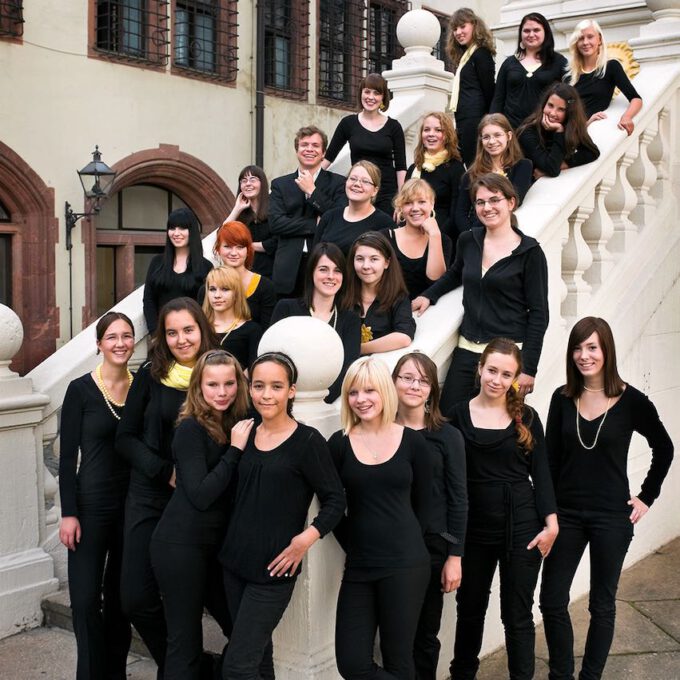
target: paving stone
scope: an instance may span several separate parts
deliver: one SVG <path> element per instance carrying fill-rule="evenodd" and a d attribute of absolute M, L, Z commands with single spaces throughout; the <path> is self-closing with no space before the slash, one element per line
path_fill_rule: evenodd
<path fill-rule="evenodd" d="M 680 680 L 680 653 L 676 652 L 669 653 L 659 653 L 610 656 L 601 679 L 603 680 Z"/>
<path fill-rule="evenodd" d="M 680 539 L 675 539 L 636 564 L 622 574 L 617 594 L 618 599 L 637 602 L 647 600 L 680 599 Z"/>
<path fill-rule="evenodd" d="M 637 602 L 632 604 L 648 617 L 667 634 L 680 642 L 680 600 L 667 600 L 661 601 Z"/>
<path fill-rule="evenodd" d="M 475 680 L 500 680 L 508 677 L 507 662 L 507 656 L 503 647 L 495 652 L 484 657 L 481 661 L 479 670 Z M 536 659 L 534 680 L 548 680 L 548 665 L 541 659 Z"/>

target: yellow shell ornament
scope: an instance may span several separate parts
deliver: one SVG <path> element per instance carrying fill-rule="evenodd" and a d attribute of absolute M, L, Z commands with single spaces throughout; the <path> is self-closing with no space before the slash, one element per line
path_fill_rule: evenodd
<path fill-rule="evenodd" d="M 608 59 L 615 59 L 620 62 L 626 75 L 632 80 L 640 71 L 640 67 L 639 63 L 635 61 L 632 49 L 627 42 L 607 43 L 607 55 Z M 616 88 L 612 97 L 616 97 L 621 92 Z"/>

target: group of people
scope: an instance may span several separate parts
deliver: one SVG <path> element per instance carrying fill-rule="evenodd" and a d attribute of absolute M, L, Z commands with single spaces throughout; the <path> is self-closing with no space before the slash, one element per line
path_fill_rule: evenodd
<path fill-rule="evenodd" d="M 450 110 L 424 116 L 412 164 L 407 168 L 403 132 L 398 122 L 384 115 L 391 99 L 383 76 L 371 73 L 359 87 L 359 113 L 342 120 L 330 143 L 321 129 L 306 125 L 295 136 L 298 170 L 269 182 L 261 167 L 244 167 L 235 204 L 215 236 L 214 263 L 203 257 L 199 221 L 187 207 L 169 214 L 165 250 L 149 264 L 143 308 L 151 339 L 148 360 L 133 377 L 127 366 L 134 347 L 134 326 L 124 314 L 109 311 L 96 324 L 99 367 L 69 384 L 61 413 L 61 540 L 68 549 L 69 583 L 78 651 L 77 679 L 124 678 L 132 623 L 158 666 L 158 678 L 250 680 L 274 678 L 272 635 L 290 600 L 303 557 L 316 541 L 332 531 L 347 555 L 336 615 L 336 659 L 341 677 L 434 680 L 440 651 L 438 638 L 444 594 L 457 590 L 457 624 L 451 678 L 475 678 L 491 584 L 498 565 L 510 678 L 533 678 L 534 651 L 533 598 L 542 562 L 541 600 L 553 678 L 574 677 L 573 639 L 567 609 L 572 579 L 587 544 L 591 555 L 591 623 L 580 678 L 600 678 L 613 636 L 616 587 L 633 528 L 659 494 L 674 448 L 649 399 L 619 378 L 613 337 L 606 321 L 588 316 L 573 327 L 567 347 L 567 383 L 554 392 L 544 435 L 539 415 L 523 401 L 533 390 L 548 319 L 546 259 L 537 240 L 522 233 L 513 214 L 535 179 L 597 158 L 586 124 L 602 118 L 616 86 L 631 100 L 618 125 L 629 133 L 641 102 L 617 61 L 608 61 L 601 31 L 594 21 L 581 22 L 571 38 L 569 63 L 555 51 L 550 25 L 541 14 L 528 14 L 520 24 L 517 53 L 504 62 L 494 83 L 493 39 L 482 19 L 466 8 L 451 17 L 448 45 L 455 71 Z M 312 316 L 333 327 L 344 345 L 344 364 L 326 399 L 340 399 L 342 429 L 328 440 L 292 416 L 298 369 L 284 352 L 258 353 L 259 338 L 268 327 L 289 316 Z M 435 362 L 419 351 L 402 355 L 391 375 L 377 354 L 410 346 L 419 315 L 462 284 L 464 313 L 457 345 L 440 394 Z M 647 437 L 653 461 L 638 496 L 631 495 L 625 467 L 633 431 Z M 203 651 L 201 620 L 206 607 L 229 640 L 220 658 Z M 348 142 L 353 163 L 346 179 L 325 169 Z M 321 504 L 314 520 L 305 524 L 313 494 Z M 373 658 L 374 639 L 379 630 L 382 667 Z"/>

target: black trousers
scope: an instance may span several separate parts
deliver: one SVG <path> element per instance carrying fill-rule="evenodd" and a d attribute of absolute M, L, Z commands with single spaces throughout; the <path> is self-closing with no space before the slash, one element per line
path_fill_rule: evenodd
<path fill-rule="evenodd" d="M 585 548 L 589 543 L 590 561 L 590 586 L 589 601 L 590 621 L 579 680 L 596 680 L 601 677 L 614 635 L 617 587 L 624 559 L 633 536 L 633 527 L 627 512 L 619 513 L 559 509 L 558 514 L 560 531 L 551 553 L 544 566 L 540 596 L 540 605 L 543 616 L 545 633 L 549 651 L 549 680 L 572 680 L 574 676 L 573 632 L 568 611 L 570 587 Z"/>
<path fill-rule="evenodd" d="M 479 654 L 482 644 L 484 624 L 492 582 L 497 564 L 500 570 L 500 584 L 501 618 L 504 626 L 509 675 L 511 680 L 531 680 L 534 676 L 534 658 L 535 636 L 532 609 L 535 589 L 541 564 L 541 557 L 537 547 L 530 551 L 525 547 L 534 536 L 527 536 L 525 543 L 520 537 L 516 537 L 515 546 L 508 554 L 505 545 L 484 545 L 467 542 L 462 560 L 462 581 L 457 593 L 457 619 L 454 649 L 454 658 L 451 664 L 451 680 L 466 680 L 475 678 L 479 665 Z"/>
<path fill-rule="evenodd" d="M 121 581 L 121 598 L 123 610 L 139 633 L 158 667 L 158 679 L 162 680 L 167 646 L 167 631 L 159 588 L 151 565 L 150 550 L 151 537 L 167 502 L 167 498 L 141 498 L 128 494 L 125 509 L 125 529 Z"/>
<path fill-rule="evenodd" d="M 458 137 L 458 146 L 464 163 L 467 169 L 469 169 L 476 156 L 479 123 L 481 119 L 480 117 L 466 118 L 459 118 L 456 114 L 455 118 L 456 122 L 456 129 Z"/>
<path fill-rule="evenodd" d="M 415 634 L 422 605 L 430 574 L 429 566 L 396 569 L 388 574 L 371 581 L 343 581 L 340 588 L 337 609 L 335 642 L 338 671 L 345 680 L 413 680 L 415 673 L 413 654 Z M 374 642 L 379 630 L 383 667 L 377 665 L 373 659 Z"/>
<path fill-rule="evenodd" d="M 222 674 L 223 680 L 274 680 L 272 636 L 292 597 L 295 581 L 278 579 L 271 584 L 259 584 L 246 581 L 230 571 L 223 570 L 224 585 L 229 607 L 233 620 L 233 629 L 225 657 Z"/>
<path fill-rule="evenodd" d="M 207 662 L 203 654 L 203 636 L 202 621 L 205 606 L 220 626 L 225 637 L 231 637 L 232 626 L 222 580 L 222 569 L 217 560 L 217 547 L 201 545 L 174 544 L 151 538 L 151 562 L 161 591 L 168 634 L 164 676 L 164 680 L 199 680 Z"/>
<path fill-rule="evenodd" d="M 74 551 L 68 551 L 68 579 L 74 630 L 77 644 L 77 663 L 76 680 L 125 680 L 127 655 L 130 646 L 131 634 L 130 624 L 122 611 L 120 597 L 120 579 L 123 544 L 123 512 L 102 515 L 92 514 L 82 511 L 79 517 L 81 529 L 81 539 Z"/>
<path fill-rule="evenodd" d="M 477 379 L 479 362 L 481 354 L 458 347 L 453 350 L 452 360 L 446 376 L 441 398 L 440 405 L 443 414 L 448 417 L 457 403 L 470 400 L 479 393 L 479 385 Z"/>

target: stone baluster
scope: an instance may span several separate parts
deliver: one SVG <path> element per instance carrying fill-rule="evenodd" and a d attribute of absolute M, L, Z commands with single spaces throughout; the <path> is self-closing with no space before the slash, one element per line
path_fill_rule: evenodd
<path fill-rule="evenodd" d="M 669 139 L 669 108 L 665 107 L 659 112 L 658 121 L 658 130 L 657 134 L 649 145 L 647 151 L 650 161 L 654 164 L 657 174 L 657 180 L 650 189 L 650 193 L 657 202 L 661 202 L 670 190 L 669 154 L 670 150 Z"/>
<path fill-rule="evenodd" d="M 653 124 L 643 130 L 639 137 L 639 152 L 636 159 L 628 170 L 628 177 L 637 197 L 637 202 L 630 215 L 630 219 L 637 227 L 639 232 L 647 225 L 652 223 L 657 205 L 650 191 L 657 178 L 656 168 L 648 156 L 648 147 L 657 134 L 658 126 L 656 119 Z"/>
<path fill-rule="evenodd" d="M 637 229 L 628 216 L 636 205 L 637 197 L 635 191 L 628 180 L 628 170 L 637 156 L 637 149 L 632 149 L 623 154 L 617 163 L 617 178 L 615 184 L 605 198 L 605 205 L 614 226 L 614 233 L 609 243 L 609 250 L 616 256 L 626 251 L 637 238 Z"/>
<path fill-rule="evenodd" d="M 591 194 L 588 202 L 579 206 L 568 219 L 568 239 L 562 250 L 562 276 L 567 288 L 567 294 L 562 306 L 562 313 L 568 320 L 577 318 L 582 314 L 584 306 L 587 302 L 592 288 L 584 278 L 584 273 L 588 271 L 593 261 L 593 255 L 582 234 L 582 225 L 590 216 L 593 211 L 593 194 Z"/>
<path fill-rule="evenodd" d="M 590 284 L 593 289 L 597 289 L 611 270 L 613 266 L 613 258 L 608 249 L 608 243 L 614 232 L 614 226 L 612 220 L 607 211 L 606 204 L 606 198 L 616 179 L 616 168 L 612 167 L 595 188 L 594 201 L 594 209 L 590 217 L 586 220 L 581 229 L 582 236 L 592 252 L 592 264 L 584 274 L 584 279 Z"/>

